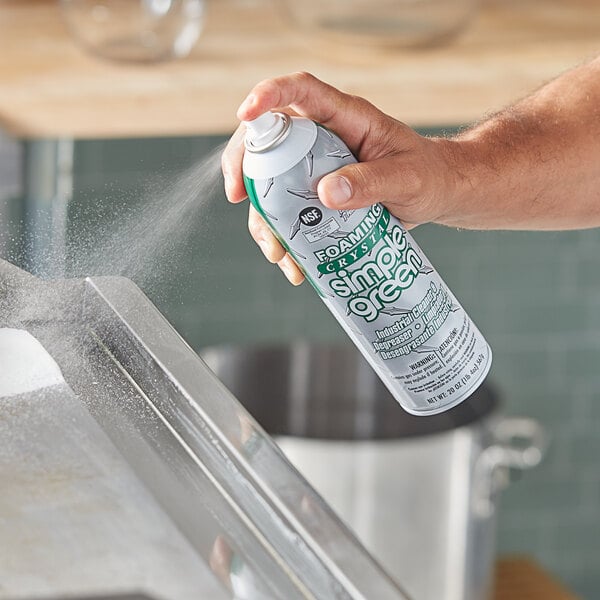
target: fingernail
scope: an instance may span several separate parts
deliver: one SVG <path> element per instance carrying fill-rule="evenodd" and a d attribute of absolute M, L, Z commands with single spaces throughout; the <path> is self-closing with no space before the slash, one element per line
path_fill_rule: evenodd
<path fill-rule="evenodd" d="M 295 277 L 295 268 L 293 264 L 291 264 L 291 260 L 287 254 L 278 264 L 281 269 L 287 278 L 289 279 L 292 283 Z"/>
<path fill-rule="evenodd" d="M 325 190 L 324 191 L 328 199 L 337 204 L 344 204 L 352 197 L 352 188 L 349 181 L 344 177 L 332 177 L 327 179 L 324 183 Z"/>
<path fill-rule="evenodd" d="M 256 98 L 254 94 L 249 94 L 251 95 L 247 96 L 245 100 L 243 101 L 238 110 L 238 114 L 240 114 L 244 112 L 250 108 L 254 103 L 256 99 Z"/>
<path fill-rule="evenodd" d="M 233 180 L 230 174 L 226 173 L 224 173 L 224 186 L 226 194 L 229 200 L 229 190 L 230 190 L 232 186 Z"/>

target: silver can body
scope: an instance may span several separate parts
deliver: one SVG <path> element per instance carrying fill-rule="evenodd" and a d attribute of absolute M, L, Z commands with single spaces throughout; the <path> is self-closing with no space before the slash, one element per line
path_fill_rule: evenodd
<path fill-rule="evenodd" d="M 482 335 L 401 223 L 380 204 L 358 210 L 331 210 L 320 203 L 316 190 L 320 177 L 356 160 L 342 141 L 330 131 L 315 124 L 314 144 L 299 158 L 294 143 L 294 126 L 303 127 L 305 142 L 306 120 L 293 119 L 291 130 L 275 151 L 247 152 L 244 162 L 244 180 L 250 200 L 297 263 L 327 306 L 396 399 L 407 412 L 418 415 L 432 415 L 449 409 L 468 397 L 484 380 L 491 365 L 491 350 Z M 289 169 L 282 160 L 289 148 Z"/>

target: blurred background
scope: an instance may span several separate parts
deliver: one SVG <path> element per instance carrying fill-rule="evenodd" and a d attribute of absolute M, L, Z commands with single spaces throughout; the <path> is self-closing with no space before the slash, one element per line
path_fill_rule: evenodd
<path fill-rule="evenodd" d="M 116 267 L 98 255 L 89 263 L 80 255 L 93 253 L 146 205 L 168 204 L 183 194 L 197 198 L 199 209 L 161 233 L 161 250 L 145 249 L 134 270 L 122 272 L 133 277 L 194 349 L 223 344 L 286 343 L 302 339 L 312 342 L 344 341 L 344 334 L 308 284 L 295 289 L 262 256 L 246 232 L 246 208 L 226 203 L 215 158 L 236 126 L 235 111 L 247 91 L 262 78 L 296 70 L 307 70 L 348 92 L 360 94 L 424 134 L 449 134 L 514 100 L 599 50 L 600 9 L 594 0 L 494 0 L 429 3 L 423 13 L 402 14 L 397 3 L 350 1 L 341 18 L 335 2 L 289 3 L 266 0 L 209 0 L 205 3 L 179 3 L 183 12 L 166 28 L 142 38 L 126 30 L 116 40 L 103 38 L 101 25 L 114 17 L 112 3 L 40 0 L 1 1 L 0 10 L 0 256 L 41 275 L 84 275 L 91 268 L 108 273 Z M 600 232 L 596 230 L 545 233 L 457 231 L 427 224 L 414 231 L 415 238 L 487 338 L 495 354 L 490 379 L 500 393 L 504 414 L 530 416 L 546 427 L 551 441 L 543 463 L 502 494 L 498 518 L 497 553 L 530 556 L 580 598 L 597 598 L 600 591 Z M 117 14 L 115 23 L 134 27 L 136 18 Z M 165 2 L 156 4 L 157 15 L 174 10 Z M 159 226 L 149 226 L 145 234 L 152 238 Z"/>

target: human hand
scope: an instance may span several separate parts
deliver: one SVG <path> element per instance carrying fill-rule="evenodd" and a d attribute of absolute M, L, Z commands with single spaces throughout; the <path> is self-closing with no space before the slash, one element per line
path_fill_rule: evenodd
<path fill-rule="evenodd" d="M 457 144 L 445 138 L 428 138 L 421 136 L 404 124 L 385 114 L 362 98 L 346 94 L 306 73 L 298 73 L 263 81 L 255 86 L 238 110 L 237 117 L 243 121 L 253 120 L 268 110 L 280 110 L 312 119 L 332 130 L 344 140 L 359 162 L 345 166 L 321 179 L 317 189 L 320 201 L 330 209 L 355 209 L 381 202 L 409 228 L 430 221 L 442 221 L 451 204 L 454 190 L 458 188 L 459 175 L 456 169 Z M 303 275 L 291 257 L 280 244 L 254 208 L 250 205 L 248 225 L 250 233 L 270 262 L 277 263 L 291 282 L 296 285 L 302 282 Z M 237 203 L 247 198 L 242 176 L 243 140 L 245 128 L 242 124 L 230 140 L 222 156 L 222 168 L 224 173 L 226 194 L 230 202 Z"/>

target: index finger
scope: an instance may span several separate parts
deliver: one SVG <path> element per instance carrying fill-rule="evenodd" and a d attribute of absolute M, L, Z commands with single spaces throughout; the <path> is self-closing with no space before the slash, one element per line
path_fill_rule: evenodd
<path fill-rule="evenodd" d="M 238 110 L 237 117 L 243 121 L 252 120 L 269 110 L 288 106 L 301 115 L 316 121 L 335 131 L 348 145 L 353 150 L 357 150 L 369 132 L 369 123 L 375 112 L 380 113 L 377 109 L 365 100 L 342 92 L 308 73 L 301 72 L 262 81 L 253 88 Z"/>
<path fill-rule="evenodd" d="M 247 195 L 243 182 L 242 165 L 244 150 L 243 140 L 245 133 L 245 127 L 241 124 L 234 133 L 223 152 L 221 158 L 221 166 L 224 177 L 225 191 L 228 200 L 233 203 L 238 203 L 245 199 Z"/>

